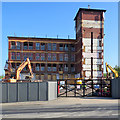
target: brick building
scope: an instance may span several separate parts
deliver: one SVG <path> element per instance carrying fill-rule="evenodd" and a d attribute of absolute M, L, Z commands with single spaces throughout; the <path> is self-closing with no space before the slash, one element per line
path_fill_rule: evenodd
<path fill-rule="evenodd" d="M 9 47 L 8 58 L 8 72 L 15 76 L 16 72 L 16 70 L 23 60 L 24 61 L 28 56 L 31 62 L 32 68 L 34 74 L 34 78 L 32 79 L 52 80 L 56 80 L 56 77 L 62 79 L 60 78 L 80 77 L 84 77 L 87 79 L 91 77 L 92 78 L 102 78 L 103 76 L 103 48 L 104 26 L 104 13 L 106 10 L 80 8 L 76 15 L 75 19 L 74 17 L 75 23 L 76 35 L 76 39 L 61 39 L 47 38 L 25 37 L 18 37 L 8 36 Z M 26 66 L 21 73 L 21 78 L 24 79 L 24 77 L 29 71 L 27 67 L 28 66 Z"/>

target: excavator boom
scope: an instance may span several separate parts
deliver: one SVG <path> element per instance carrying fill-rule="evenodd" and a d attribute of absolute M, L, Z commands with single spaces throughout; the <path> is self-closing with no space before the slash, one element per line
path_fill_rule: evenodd
<path fill-rule="evenodd" d="M 119 77 L 118 76 L 118 72 L 109 65 L 108 65 L 106 61 L 105 65 L 106 63 L 106 67 L 107 77 L 108 79 L 108 68 L 115 74 L 115 78 Z"/>
<path fill-rule="evenodd" d="M 16 80 L 19 80 L 20 78 L 20 73 L 27 64 L 28 64 L 28 67 L 30 71 L 31 75 L 30 77 L 33 78 L 33 74 L 30 62 L 29 58 L 28 58 L 18 67 L 16 75 Z"/>

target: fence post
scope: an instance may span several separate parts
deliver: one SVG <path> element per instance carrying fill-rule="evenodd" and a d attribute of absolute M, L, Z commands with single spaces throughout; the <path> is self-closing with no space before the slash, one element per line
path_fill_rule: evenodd
<path fill-rule="evenodd" d="M 83 79 L 83 98 L 85 95 L 85 79 Z"/>
<path fill-rule="evenodd" d="M 74 82 L 75 86 L 74 86 L 75 88 L 74 93 L 75 98 L 76 96 L 76 82 L 77 84 L 76 80 Z"/>
<path fill-rule="evenodd" d="M 7 102 L 9 102 L 9 83 L 7 83 Z"/>
<path fill-rule="evenodd" d="M 93 85 L 93 78 L 92 81 L 92 97 L 93 95 L 93 88 L 94 90 Z"/>
<path fill-rule="evenodd" d="M 110 79 L 110 89 L 109 87 L 110 91 L 110 97 L 112 97 L 112 79 Z"/>
<path fill-rule="evenodd" d="M 40 97 L 39 95 L 40 93 L 39 84 L 40 84 L 38 81 L 37 85 L 38 83 L 38 97 L 37 97 L 39 102 L 40 98 L 39 100 Z"/>
<path fill-rule="evenodd" d="M 67 96 L 67 80 L 65 81 L 66 83 L 66 98 Z"/>
<path fill-rule="evenodd" d="M 17 86 L 19 86 L 17 82 L 16 85 L 17 89 L 16 87 L 17 91 L 16 92 L 16 100 L 18 103 L 19 97 L 19 87 Z"/>
<path fill-rule="evenodd" d="M 101 81 L 101 97 L 102 95 L 102 79 Z"/>
<path fill-rule="evenodd" d="M 58 96 L 59 87 L 58 82 L 58 78 L 57 80 L 57 98 Z"/>
<path fill-rule="evenodd" d="M 27 85 L 27 101 L 29 101 L 29 87 L 30 87 L 28 82 Z"/>

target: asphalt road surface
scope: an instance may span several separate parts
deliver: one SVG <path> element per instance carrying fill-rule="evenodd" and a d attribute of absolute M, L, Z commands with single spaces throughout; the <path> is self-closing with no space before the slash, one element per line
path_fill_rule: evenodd
<path fill-rule="evenodd" d="M 118 101 L 117 99 L 105 98 L 77 98 L 67 97 L 69 98 L 63 97 L 62 99 L 62 97 L 55 100 L 49 101 L 37 101 L 27 102 L 9 103 L 3 103 L 2 106 L 2 117 L 5 118 L 117 118 L 118 116 Z"/>

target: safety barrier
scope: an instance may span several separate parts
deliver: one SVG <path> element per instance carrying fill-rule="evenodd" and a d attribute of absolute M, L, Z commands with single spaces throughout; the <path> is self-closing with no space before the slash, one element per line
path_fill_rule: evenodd
<path fill-rule="evenodd" d="M 60 97 L 67 97 L 72 96 L 76 97 L 80 96 L 78 97 L 91 96 L 97 96 L 104 97 L 102 96 L 107 97 L 111 97 L 111 80 L 109 79 L 91 79 L 87 80 L 83 79 L 74 79 L 76 78 L 72 79 L 72 78 L 70 79 L 58 79 L 57 81 L 58 89 L 57 96 Z M 81 84 L 80 82 L 81 80 Z"/>

